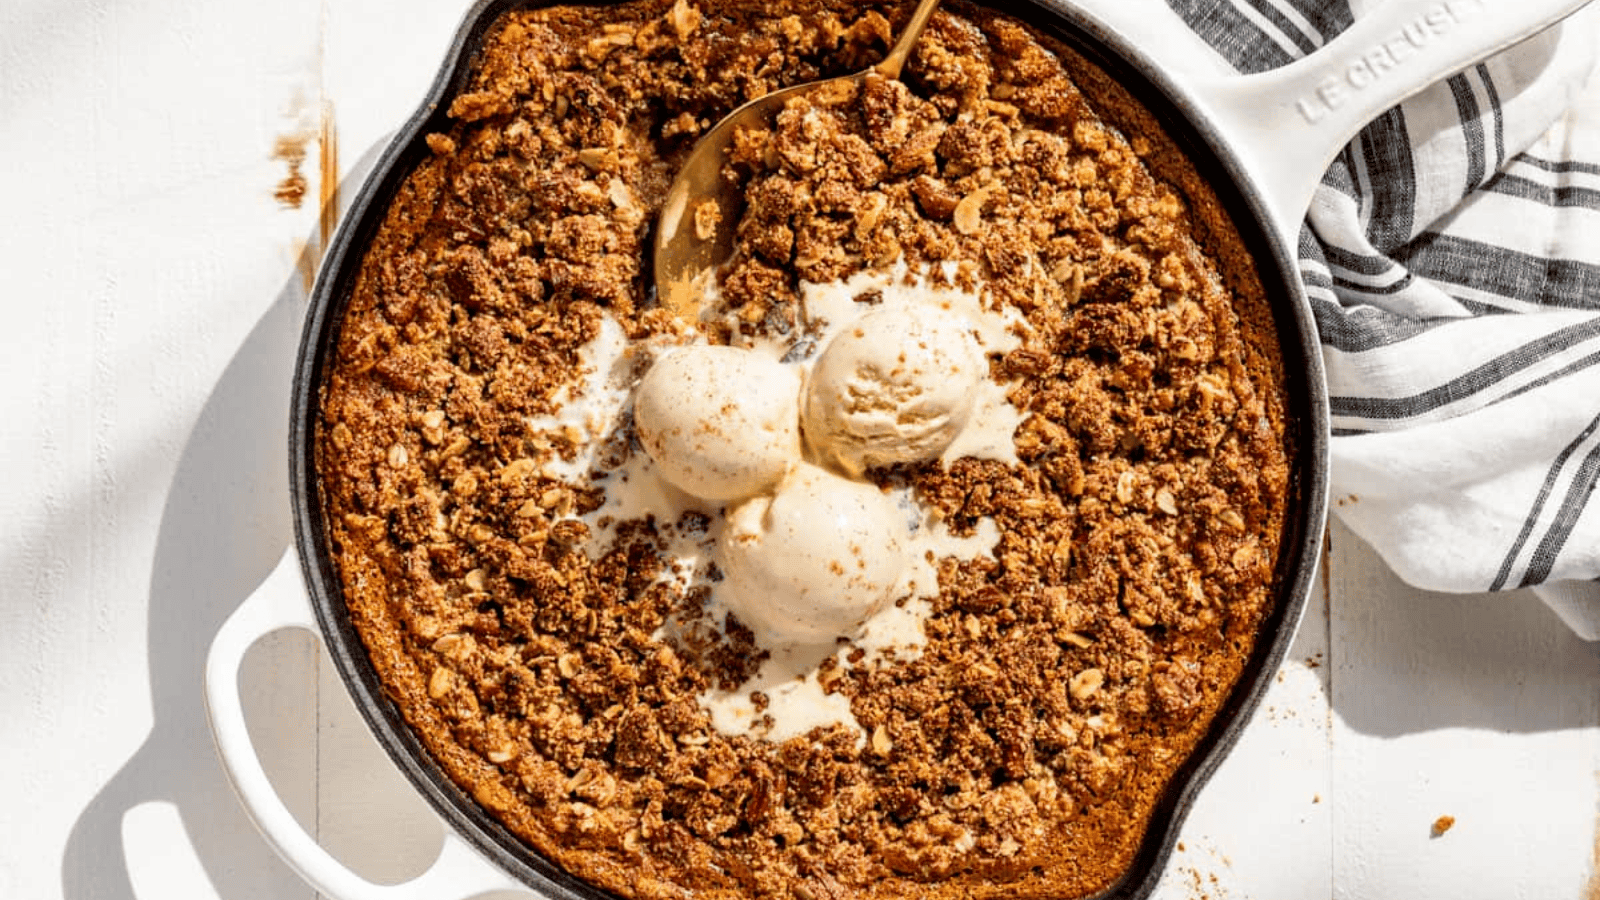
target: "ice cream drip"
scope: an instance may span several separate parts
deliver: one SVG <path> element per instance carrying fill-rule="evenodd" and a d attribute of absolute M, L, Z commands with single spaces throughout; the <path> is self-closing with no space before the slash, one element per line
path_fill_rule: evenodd
<path fill-rule="evenodd" d="M 833 669 L 915 656 L 925 642 L 921 624 L 937 591 L 936 560 L 992 554 L 999 530 L 985 519 L 972 535 L 957 537 L 901 478 L 867 478 L 874 469 L 969 456 L 1015 463 L 1012 435 L 1025 416 L 1006 400 L 1006 387 L 990 378 L 990 359 L 1020 346 L 1020 316 L 986 310 L 978 295 L 913 277 L 899 266 L 830 284 L 803 285 L 803 319 L 790 339 L 738 347 L 695 343 L 652 351 L 654 358 L 619 409 L 617 390 L 597 391 L 581 399 L 604 406 L 588 418 L 623 428 L 631 402 L 633 428 L 643 449 L 599 480 L 606 498 L 589 519 L 591 555 L 603 552 L 617 523 L 653 516 L 668 564 L 661 577 L 682 597 L 698 587 L 707 598 L 700 617 L 727 629 L 730 616 L 751 630 L 767 657 L 755 676 L 735 690 L 711 689 L 699 698 L 719 731 L 783 740 L 821 725 L 840 724 L 859 731 L 845 698 L 824 688 L 817 676 L 825 659 Z M 594 348 L 592 366 L 601 373 L 619 368 L 610 355 L 629 353 L 613 340 Z M 685 528 L 677 524 L 693 511 L 711 519 L 708 528 Z M 679 629 L 669 621 L 661 636 Z"/>

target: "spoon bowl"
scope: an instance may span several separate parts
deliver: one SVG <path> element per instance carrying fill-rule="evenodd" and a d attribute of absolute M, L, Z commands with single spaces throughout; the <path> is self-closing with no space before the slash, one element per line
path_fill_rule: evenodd
<path fill-rule="evenodd" d="M 727 115 L 698 141 L 667 192 L 655 237 L 653 259 L 658 303 L 689 322 L 698 320 L 707 288 L 718 270 L 732 255 L 738 219 L 744 205 L 741 193 L 721 174 L 729 147 L 739 129 L 765 126 L 790 99 L 808 92 L 845 83 L 864 84 L 869 77 L 898 78 L 914 46 L 940 1 L 921 0 L 897 42 L 881 62 L 867 70 L 851 75 L 790 86 L 751 100 Z"/>

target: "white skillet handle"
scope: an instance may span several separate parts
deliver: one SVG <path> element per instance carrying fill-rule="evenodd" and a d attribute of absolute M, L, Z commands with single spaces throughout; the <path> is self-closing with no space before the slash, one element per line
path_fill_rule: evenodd
<path fill-rule="evenodd" d="M 1358 17 L 1352 26 L 1316 52 L 1289 65 L 1256 75 L 1217 77 L 1214 56 L 1205 64 L 1192 54 L 1181 68 L 1179 83 L 1236 152 L 1261 191 L 1276 225 L 1291 251 L 1296 245 L 1300 226 L 1320 178 L 1336 155 L 1369 121 L 1418 91 L 1538 32 L 1583 7 L 1589 0 L 1390 0 Z M 1164 2 L 1130 2 L 1126 0 L 1077 0 L 1094 17 L 1137 46 L 1147 44 L 1164 28 L 1169 39 L 1192 46 L 1197 40 Z"/>
<path fill-rule="evenodd" d="M 447 898 L 468 898 L 492 891 L 516 891 L 526 894 L 528 890 L 492 865 L 447 828 L 440 855 L 430 868 L 413 880 L 395 885 L 379 885 L 361 878 L 323 849 L 298 823 L 268 779 L 248 734 L 239 689 L 239 671 L 247 650 L 267 634 L 295 627 L 320 637 L 295 550 L 291 546 L 269 576 L 229 618 L 213 640 L 207 660 L 205 687 L 209 718 L 220 759 L 248 814 L 274 849 L 318 892 L 335 900 L 443 900 Z"/>

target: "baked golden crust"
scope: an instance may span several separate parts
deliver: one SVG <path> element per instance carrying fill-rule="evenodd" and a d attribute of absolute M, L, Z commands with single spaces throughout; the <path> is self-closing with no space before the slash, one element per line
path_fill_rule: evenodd
<path fill-rule="evenodd" d="M 716 645 L 671 642 L 657 633 L 669 613 L 694 610 L 656 578 L 663 564 L 653 522 L 627 523 L 597 559 L 582 549 L 603 487 L 546 475 L 550 458 L 576 459 L 584 435 L 552 417 L 584 374 L 581 351 L 609 316 L 634 342 L 681 334 L 690 327 L 653 306 L 644 257 L 647 234 L 676 165 L 700 131 L 743 100 L 789 83 L 858 70 L 876 60 L 909 8 L 807 0 L 778 15 L 748 0 L 646 2 L 516 12 L 495 26 L 444 131 L 389 208 L 363 263 L 325 389 L 316 453 L 331 543 L 350 614 L 392 699 L 445 771 L 530 845 L 580 877 L 626 897 L 1075 897 L 1105 888 L 1129 867 L 1155 805 L 1235 684 L 1270 606 L 1289 481 L 1280 365 L 1269 313 L 1252 269 L 1209 191 L 1144 111 L 1069 52 L 1012 20 L 954 2 L 932 22 L 901 81 L 805 98 L 738 142 L 730 169 L 750 198 L 712 339 L 794 333 L 798 285 L 897 263 L 953 281 L 1027 320 L 1027 339 L 992 365 L 1027 418 L 1014 436 L 1020 466 L 972 459 L 873 473 L 906 483 L 959 534 L 990 517 L 1003 535 L 991 559 L 943 560 L 923 654 L 892 665 L 829 668 L 824 680 L 848 700 L 867 740 L 838 727 L 780 743 L 718 734 L 695 697 L 749 672 L 757 652 L 744 632 Z M 599 469 L 637 452 L 625 427 L 601 443 Z"/>

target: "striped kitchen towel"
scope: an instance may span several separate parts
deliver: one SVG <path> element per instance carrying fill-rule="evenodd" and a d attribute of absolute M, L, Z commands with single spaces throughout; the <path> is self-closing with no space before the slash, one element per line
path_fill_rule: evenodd
<path fill-rule="evenodd" d="M 1331 395 L 1333 510 L 1406 580 L 1427 590 L 1477 592 L 1533 587 L 1580 636 L 1600 641 L 1600 318 L 1600 77 L 1596 71 L 1600 3 L 1594 3 L 1567 22 L 1430 88 L 1375 120 L 1345 149 L 1325 175 L 1300 236 L 1300 264 L 1322 339 Z M 1310 53 L 1379 0 L 1167 0 L 1194 31 L 1237 70 L 1268 70 Z"/>

